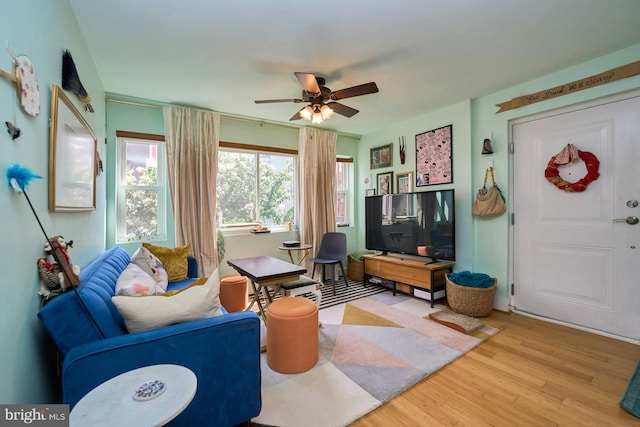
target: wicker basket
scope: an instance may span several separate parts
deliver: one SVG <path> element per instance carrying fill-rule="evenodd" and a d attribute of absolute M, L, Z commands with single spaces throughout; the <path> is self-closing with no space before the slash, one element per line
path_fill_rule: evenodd
<path fill-rule="evenodd" d="M 446 281 L 446 293 L 447 301 L 451 309 L 457 313 L 473 317 L 484 317 L 489 316 L 493 308 L 494 299 L 496 290 L 497 281 L 494 277 L 494 285 L 488 288 L 476 288 L 459 285 L 451 281 L 445 275 Z"/>
<path fill-rule="evenodd" d="M 347 257 L 347 276 L 351 279 L 357 281 L 364 281 L 364 262 L 355 258 L 350 253 Z"/>

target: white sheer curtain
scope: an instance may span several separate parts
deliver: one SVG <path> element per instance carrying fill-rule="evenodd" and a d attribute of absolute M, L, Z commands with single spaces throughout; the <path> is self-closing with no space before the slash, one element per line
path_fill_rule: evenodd
<path fill-rule="evenodd" d="M 215 213 L 216 209 L 216 180 L 217 172 L 220 116 L 215 113 L 175 107 L 163 107 L 167 151 L 167 159 L 171 198 L 175 220 L 176 238 L 176 246 L 191 244 L 191 253 L 198 261 L 198 273 L 200 277 L 208 277 L 218 265 Z"/>
<path fill-rule="evenodd" d="M 298 167 L 299 190 L 297 207 L 299 222 L 300 242 L 313 245 L 312 253 L 316 254 L 319 249 L 323 235 L 327 232 L 335 231 L 336 223 L 336 149 L 337 133 L 310 128 L 301 128 L 299 134 Z M 305 259 L 305 266 L 310 272 L 313 264 Z"/>

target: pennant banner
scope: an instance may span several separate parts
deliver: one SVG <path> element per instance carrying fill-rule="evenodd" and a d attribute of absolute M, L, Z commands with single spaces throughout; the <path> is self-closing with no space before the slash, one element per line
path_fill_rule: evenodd
<path fill-rule="evenodd" d="M 602 73 L 569 83 L 535 93 L 514 98 L 509 101 L 501 103 L 496 105 L 499 109 L 496 114 L 513 109 L 543 101 L 568 94 L 608 83 L 640 74 L 640 60 L 633 63 L 618 67 Z"/>

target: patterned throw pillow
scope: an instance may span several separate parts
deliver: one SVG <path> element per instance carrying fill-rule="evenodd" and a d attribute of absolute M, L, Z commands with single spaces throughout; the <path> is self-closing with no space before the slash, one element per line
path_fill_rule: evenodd
<path fill-rule="evenodd" d="M 139 247 L 131 258 L 130 263 L 137 265 L 151 277 L 154 279 L 161 292 L 166 291 L 168 284 L 168 274 L 160 260 L 147 249 L 144 247 Z"/>
<path fill-rule="evenodd" d="M 115 295 L 138 296 L 152 295 L 158 292 L 164 292 L 159 288 L 158 288 L 155 280 L 136 264 L 129 264 L 119 277 L 116 283 L 115 291 Z"/>

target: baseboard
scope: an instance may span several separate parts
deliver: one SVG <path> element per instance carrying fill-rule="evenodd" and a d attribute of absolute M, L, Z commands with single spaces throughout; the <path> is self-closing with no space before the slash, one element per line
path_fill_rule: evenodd
<path fill-rule="evenodd" d="M 510 299 L 508 298 L 500 297 L 496 297 L 494 300 L 494 306 L 493 304 L 494 309 L 505 312 L 509 312 L 511 311 L 510 306 Z"/>

